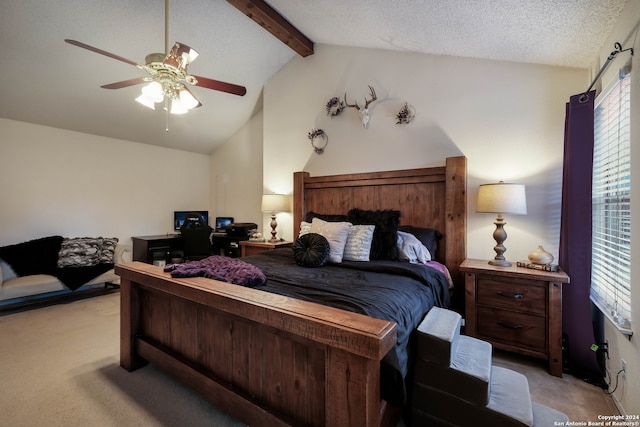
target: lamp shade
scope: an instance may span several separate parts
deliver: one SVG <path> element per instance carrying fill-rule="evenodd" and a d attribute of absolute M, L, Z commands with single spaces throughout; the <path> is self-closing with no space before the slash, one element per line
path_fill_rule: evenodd
<path fill-rule="evenodd" d="M 523 215 L 527 214 L 525 186 L 521 184 L 504 183 L 502 181 L 498 183 L 480 185 L 479 187 L 476 212 L 480 213 L 519 214 Z"/>
<path fill-rule="evenodd" d="M 262 195 L 262 211 L 267 212 L 276 212 L 289 211 L 290 207 L 289 201 L 289 197 L 285 195 L 277 194 Z"/>

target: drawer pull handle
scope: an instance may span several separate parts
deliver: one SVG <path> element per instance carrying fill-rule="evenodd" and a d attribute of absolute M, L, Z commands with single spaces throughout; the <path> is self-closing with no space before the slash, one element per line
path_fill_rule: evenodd
<path fill-rule="evenodd" d="M 504 322 L 498 322 L 498 326 L 499 325 L 503 327 L 516 330 L 518 329 L 522 329 L 524 327 L 521 325 L 515 324 L 511 324 Z"/>
<path fill-rule="evenodd" d="M 517 294 L 505 293 L 501 291 L 497 291 L 497 294 L 504 297 L 508 298 L 517 299 L 521 299 L 525 297 L 521 294 Z"/>

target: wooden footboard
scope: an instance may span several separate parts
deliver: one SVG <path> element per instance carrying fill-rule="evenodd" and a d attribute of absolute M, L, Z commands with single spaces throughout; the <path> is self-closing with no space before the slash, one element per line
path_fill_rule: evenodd
<path fill-rule="evenodd" d="M 121 367 L 132 371 L 150 362 L 200 393 L 224 411 L 250 425 L 286 426 L 291 425 L 320 426 L 382 426 L 390 419 L 380 395 L 380 361 L 396 342 L 396 323 L 386 321 L 260 291 L 203 278 L 173 279 L 159 267 L 134 262 L 116 266 L 116 272 L 121 278 Z"/>

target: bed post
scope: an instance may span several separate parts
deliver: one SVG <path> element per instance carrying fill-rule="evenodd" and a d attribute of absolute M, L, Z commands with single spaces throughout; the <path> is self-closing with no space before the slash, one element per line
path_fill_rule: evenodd
<path fill-rule="evenodd" d="M 446 158 L 446 214 L 445 233 L 447 240 L 445 258 L 454 283 L 455 289 L 451 304 L 453 309 L 464 313 L 464 279 L 460 273 L 459 266 L 466 257 L 467 213 L 466 191 L 467 173 L 466 156 Z"/>
<path fill-rule="evenodd" d="M 309 177 L 309 172 L 294 172 L 294 179 L 293 192 L 294 196 L 293 205 L 293 232 L 294 240 L 296 239 L 300 231 L 300 224 L 304 219 L 305 212 L 304 191 L 304 180 Z"/>

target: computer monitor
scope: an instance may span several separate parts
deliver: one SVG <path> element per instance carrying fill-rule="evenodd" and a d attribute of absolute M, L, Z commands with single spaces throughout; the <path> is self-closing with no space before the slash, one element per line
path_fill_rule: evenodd
<path fill-rule="evenodd" d="M 208 217 L 210 212 L 206 211 L 201 211 L 194 210 L 190 211 L 174 211 L 174 230 L 179 231 L 187 217 L 191 213 L 199 213 L 202 218 L 207 225 L 209 222 Z"/>
<path fill-rule="evenodd" d="M 235 222 L 233 217 L 216 217 L 216 222 L 215 229 L 217 230 L 221 230 L 225 228 L 227 226 Z"/>

